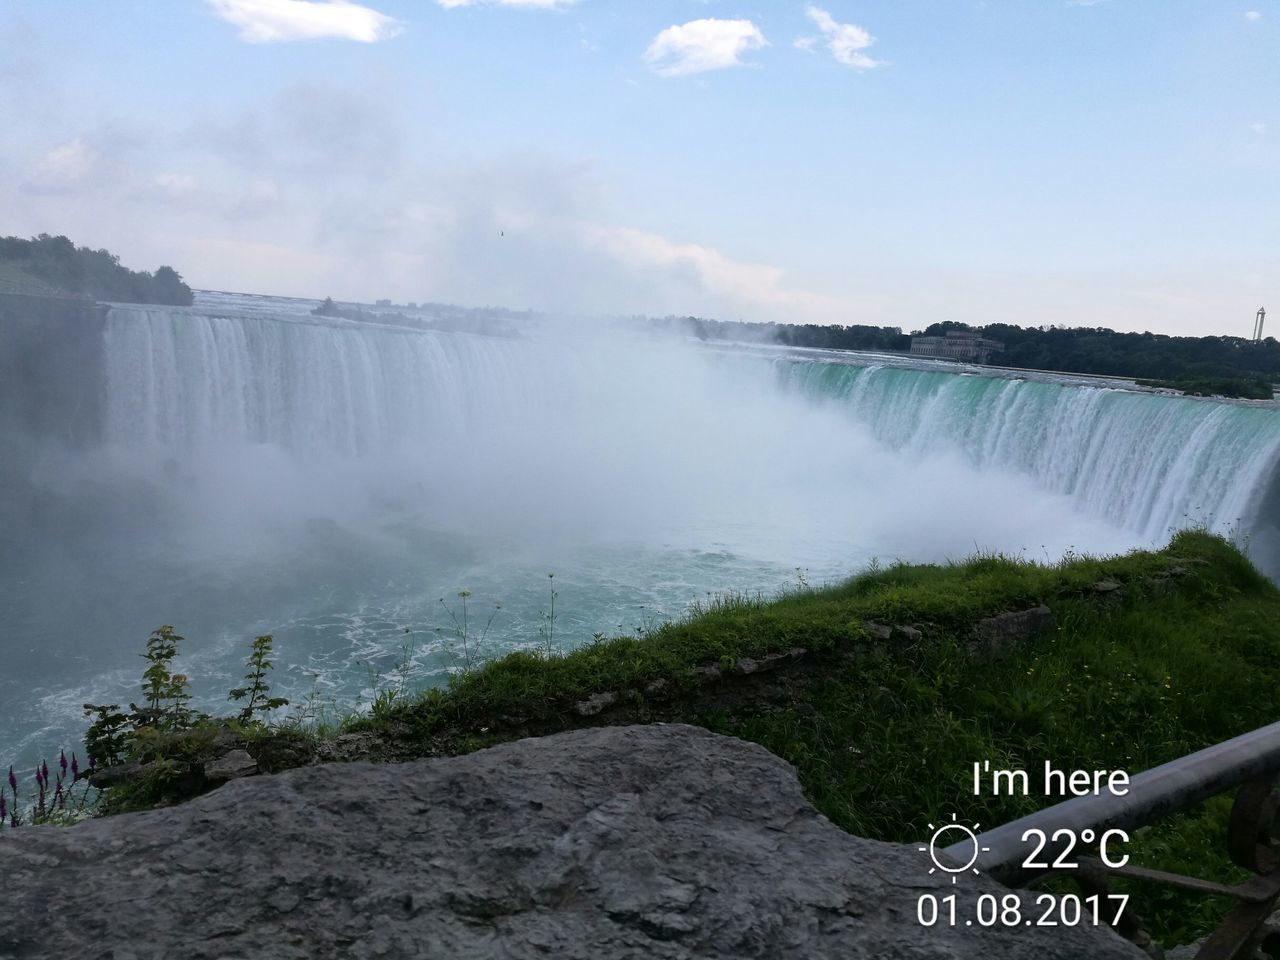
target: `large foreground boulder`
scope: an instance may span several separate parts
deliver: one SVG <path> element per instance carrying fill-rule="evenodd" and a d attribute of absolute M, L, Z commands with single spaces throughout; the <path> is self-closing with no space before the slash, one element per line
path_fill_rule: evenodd
<path fill-rule="evenodd" d="M 1106 930 L 919 926 L 917 896 L 958 892 L 968 906 L 983 892 L 1009 892 L 983 877 L 967 876 L 953 888 L 916 848 L 858 839 L 839 830 L 809 806 L 790 766 L 761 747 L 687 725 L 598 728 L 515 742 L 463 757 L 392 765 L 336 764 L 235 781 L 186 805 L 63 827 L 22 828 L 0 836 L 5 915 L 0 921 L 0 957 L 155 958 L 583 958 L 931 958 L 1131 960 L 1142 955 Z"/>

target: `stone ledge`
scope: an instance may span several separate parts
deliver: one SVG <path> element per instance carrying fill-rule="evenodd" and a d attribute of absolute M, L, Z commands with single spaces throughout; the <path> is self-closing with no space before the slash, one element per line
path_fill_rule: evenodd
<path fill-rule="evenodd" d="M 723 958 L 954 960 L 1140 960 L 1144 955 L 1103 928 L 924 928 L 914 920 L 918 896 L 953 892 L 945 877 L 929 875 L 915 846 L 882 843 L 846 835 L 807 803 L 792 767 L 757 745 L 680 724 L 597 728 L 515 742 L 459 757 L 398 764 L 335 764 L 238 779 L 188 804 L 61 828 L 27 828 L 0 836 L 0 873 L 6 877 L 6 918 L 0 956 L 112 956 L 137 960 L 273 957 L 277 960 L 400 957 L 688 960 Z M 982 875 L 964 880 L 966 898 L 1008 891 Z"/>

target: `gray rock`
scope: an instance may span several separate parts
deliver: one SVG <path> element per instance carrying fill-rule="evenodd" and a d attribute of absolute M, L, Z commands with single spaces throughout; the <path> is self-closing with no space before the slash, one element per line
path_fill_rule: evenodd
<path fill-rule="evenodd" d="M 337 764 L 240 779 L 183 806 L 87 822 L 71 828 L 29 827 L 0 834 L 0 875 L 5 877 L 5 920 L 0 929 L 0 957 L 226 958 L 567 958 L 571 960 L 734 958 L 972 960 L 1133 960 L 1143 955 L 1104 929 L 1078 928 L 922 927 L 917 920 L 917 897 L 958 893 L 965 910 L 983 893 L 1008 893 L 985 876 L 967 876 L 954 887 L 914 847 L 861 840 L 840 831 L 806 803 L 792 767 L 758 746 L 685 725 L 599 728 L 513 742 L 462 757 L 393 765 Z"/>
<path fill-rule="evenodd" d="M 368 757 L 374 754 L 378 749 L 381 739 L 377 733 L 370 731 L 362 731 L 353 733 L 341 734 L 330 741 L 322 742 L 318 750 L 319 758 L 323 761 L 343 762 Z"/>
<path fill-rule="evenodd" d="M 1195 960 L 1207 938 L 1203 938 L 1195 943 L 1174 948 L 1164 953 L 1165 960 Z M 1265 951 L 1260 947 L 1244 955 L 1249 960 L 1273 960 L 1273 953 Z"/>
<path fill-rule="evenodd" d="M 909 642 L 915 642 L 920 640 L 922 636 L 921 631 L 916 627 L 909 625 L 894 625 L 893 630 L 894 634 L 902 637 Z"/>
<path fill-rule="evenodd" d="M 692 672 L 701 682 L 711 682 L 721 679 L 722 672 L 719 666 L 714 664 L 707 664 L 703 665 L 697 665 L 692 668 Z"/>
<path fill-rule="evenodd" d="M 617 702 L 619 698 L 618 692 L 608 691 L 591 695 L 587 700 L 579 702 L 575 705 L 575 712 L 584 717 L 596 715 Z"/>
<path fill-rule="evenodd" d="M 1109 579 L 1104 579 L 1095 583 L 1092 589 L 1099 594 L 1110 594 L 1122 591 L 1123 587 L 1119 582 Z"/>
<path fill-rule="evenodd" d="M 204 765 L 204 775 L 209 781 L 219 782 L 229 780 L 258 773 L 258 762 L 243 749 L 235 749 L 216 759 Z"/>
<path fill-rule="evenodd" d="M 789 663 L 805 656 L 807 652 L 804 648 L 791 648 L 786 651 L 765 655 L 759 658 L 738 658 L 736 668 L 739 673 L 745 675 L 768 672 L 782 668 Z"/>
<path fill-rule="evenodd" d="M 868 621 L 865 621 L 861 624 L 863 629 L 868 636 L 876 640 L 885 641 L 889 640 L 893 631 L 890 625 Z"/>
<path fill-rule="evenodd" d="M 1019 644 L 1056 629 L 1056 621 L 1050 609 L 1042 604 L 1024 611 L 1011 611 L 978 621 L 975 625 L 974 640 L 970 645 L 971 652 L 982 654 L 1002 654 Z"/>
<path fill-rule="evenodd" d="M 131 761 L 124 763 L 102 767 L 96 767 L 88 775 L 89 783 L 100 790 L 120 785 L 140 775 L 143 770 L 143 764 L 139 761 Z"/>

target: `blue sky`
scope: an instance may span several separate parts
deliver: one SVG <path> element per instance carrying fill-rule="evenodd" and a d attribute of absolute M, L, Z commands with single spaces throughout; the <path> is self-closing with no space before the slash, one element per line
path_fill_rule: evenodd
<path fill-rule="evenodd" d="M 935 319 L 1100 326 L 1174 333 L 1249 333 L 1256 308 L 1280 299 L 1280 3 L 1275 0 L 985 0 L 823 0 L 814 4 L 757 0 L 488 0 L 368 0 L 364 3 L 293 0 L 0 0 L 0 233 L 56 232 L 119 252 L 130 266 L 172 262 L 195 286 L 297 295 L 447 301 L 569 311 L 688 313 L 729 318 L 922 326 Z"/>

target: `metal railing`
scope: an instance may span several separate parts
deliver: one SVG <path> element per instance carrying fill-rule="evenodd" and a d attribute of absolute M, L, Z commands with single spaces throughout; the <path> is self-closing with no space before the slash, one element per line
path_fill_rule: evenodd
<path fill-rule="evenodd" d="M 1104 892 L 1109 877 L 1126 877 L 1239 900 L 1218 929 L 1200 946 L 1196 960 L 1246 960 L 1271 932 L 1266 925 L 1280 899 L 1280 843 L 1275 832 L 1280 793 L 1275 786 L 1280 775 L 1280 723 L 1272 724 L 1135 775 L 1123 797 L 1106 791 L 1068 800 L 955 844 L 942 852 L 957 863 L 969 862 L 979 848 L 984 872 L 1011 886 L 1023 886 L 1050 876 L 1068 875 L 1047 865 L 1084 833 L 1101 837 L 1106 830 L 1133 830 L 1237 788 L 1226 842 L 1232 862 L 1254 874 L 1249 880 L 1233 886 L 1127 864 L 1118 868 L 1087 857 L 1069 875 L 1093 892 Z M 1046 844 L 1037 850 L 1038 858 L 1029 866 L 1028 832 Z M 1119 931 L 1140 943 L 1146 940 L 1139 927 L 1133 926 Z M 1161 956 L 1157 946 L 1151 955 Z"/>

